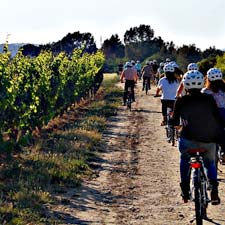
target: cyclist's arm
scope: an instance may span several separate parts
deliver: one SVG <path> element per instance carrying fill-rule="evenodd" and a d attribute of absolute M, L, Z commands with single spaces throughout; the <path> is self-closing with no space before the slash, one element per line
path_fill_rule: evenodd
<path fill-rule="evenodd" d="M 123 82 L 125 75 L 124 71 L 122 71 L 120 78 L 121 83 L 123 83 Z"/>
<path fill-rule="evenodd" d="M 161 90 L 162 89 L 158 86 L 156 90 L 156 92 L 155 96 L 159 96 L 159 94 Z"/>
<path fill-rule="evenodd" d="M 180 96 L 182 92 L 184 87 L 183 82 L 181 82 L 176 92 L 176 97 L 179 97 Z"/>
<path fill-rule="evenodd" d="M 138 74 L 136 70 L 135 77 L 134 81 L 137 82 L 138 78 Z"/>
<path fill-rule="evenodd" d="M 172 120 L 173 118 L 173 124 L 176 129 L 176 126 L 179 130 L 181 126 L 180 127 L 180 122 L 181 108 L 182 100 L 183 102 L 182 98 L 178 98 L 175 102 L 174 106 L 174 110 Z"/>

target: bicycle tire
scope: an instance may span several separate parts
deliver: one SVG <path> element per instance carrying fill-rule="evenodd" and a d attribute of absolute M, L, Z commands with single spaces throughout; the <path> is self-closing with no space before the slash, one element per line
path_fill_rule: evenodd
<path fill-rule="evenodd" d="M 166 133 L 166 137 L 168 142 L 170 143 L 170 133 L 168 125 L 165 126 Z"/>
<path fill-rule="evenodd" d="M 197 225 L 203 225 L 203 208 L 201 195 L 201 191 L 200 176 L 200 170 L 198 169 L 195 170 L 194 181 L 194 196 L 195 208 L 196 224 Z"/>
<path fill-rule="evenodd" d="M 128 108 L 131 112 L 131 100 L 132 99 L 128 98 L 127 103 L 127 110 Z"/>
<path fill-rule="evenodd" d="M 148 90 L 148 83 L 146 81 L 145 86 L 145 92 L 147 96 Z"/>

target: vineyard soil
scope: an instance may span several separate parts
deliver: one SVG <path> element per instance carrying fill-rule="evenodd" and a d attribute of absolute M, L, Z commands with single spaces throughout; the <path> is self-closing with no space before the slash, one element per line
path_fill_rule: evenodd
<path fill-rule="evenodd" d="M 50 208 L 64 222 L 60 224 L 99 225 L 121 224 L 124 225 L 184 225 L 195 224 L 194 215 L 194 206 L 193 201 L 184 205 L 180 196 L 179 179 L 179 157 L 177 146 L 173 147 L 166 141 L 165 134 L 165 128 L 159 125 L 162 119 L 160 98 L 154 98 L 155 89 L 154 85 L 147 95 L 141 90 L 141 82 L 139 81 L 136 90 L 136 102 L 132 104 L 133 108 L 131 112 L 123 106 L 119 108 L 117 116 L 111 118 L 103 138 L 105 145 L 102 150 L 100 159 L 95 162 L 96 172 L 94 178 L 84 181 L 80 188 L 69 190 L 66 194 L 57 196 L 61 203 Z M 219 206 L 208 206 L 208 214 L 210 221 L 204 221 L 204 225 L 209 224 L 225 225 L 225 166 L 219 165 L 220 192 L 221 202 Z"/>

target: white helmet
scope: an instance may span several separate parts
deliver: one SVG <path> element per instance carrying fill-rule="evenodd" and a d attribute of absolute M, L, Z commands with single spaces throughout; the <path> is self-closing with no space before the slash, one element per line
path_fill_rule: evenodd
<path fill-rule="evenodd" d="M 178 64 L 174 61 L 172 61 L 168 63 L 170 64 L 175 68 L 179 68 Z"/>
<path fill-rule="evenodd" d="M 165 73 L 166 72 L 174 72 L 175 70 L 173 65 L 169 63 L 165 65 L 163 69 Z"/>
<path fill-rule="evenodd" d="M 190 70 L 199 70 L 198 65 L 195 63 L 191 63 L 189 64 L 188 64 L 187 68 L 188 72 Z"/>
<path fill-rule="evenodd" d="M 164 65 L 164 63 L 162 62 L 160 62 L 160 67 L 163 67 Z"/>
<path fill-rule="evenodd" d="M 146 60 L 146 65 L 150 65 L 150 61 L 148 60 Z"/>
<path fill-rule="evenodd" d="M 223 75 L 220 69 L 216 68 L 212 68 L 208 70 L 207 73 L 207 77 L 210 81 L 221 80 L 222 80 L 223 76 Z"/>
<path fill-rule="evenodd" d="M 126 62 L 125 67 L 132 67 L 133 66 L 131 62 Z"/>
<path fill-rule="evenodd" d="M 170 62 L 171 61 L 170 58 L 166 58 L 166 62 Z"/>
<path fill-rule="evenodd" d="M 184 74 L 183 81 L 182 79 L 185 89 L 199 89 L 203 88 L 204 84 L 204 78 L 202 73 L 197 70 L 191 70 L 187 72 Z"/>

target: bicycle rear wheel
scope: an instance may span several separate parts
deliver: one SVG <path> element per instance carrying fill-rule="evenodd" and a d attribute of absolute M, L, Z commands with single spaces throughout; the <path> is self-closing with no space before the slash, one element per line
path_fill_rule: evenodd
<path fill-rule="evenodd" d="M 194 195 L 195 209 L 196 221 L 196 225 L 203 225 L 203 217 L 204 211 L 202 201 L 201 187 L 200 180 L 200 173 L 199 169 L 197 169 L 195 170 L 194 185 Z"/>
<path fill-rule="evenodd" d="M 173 127 L 171 127 L 171 141 L 173 147 L 175 144 L 175 128 Z"/>

